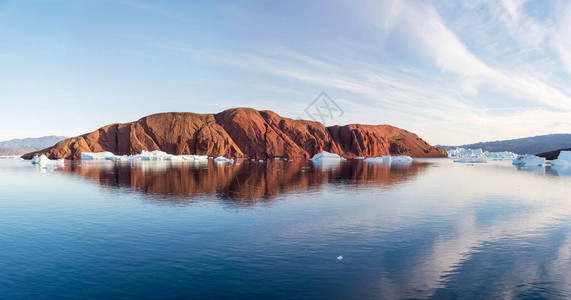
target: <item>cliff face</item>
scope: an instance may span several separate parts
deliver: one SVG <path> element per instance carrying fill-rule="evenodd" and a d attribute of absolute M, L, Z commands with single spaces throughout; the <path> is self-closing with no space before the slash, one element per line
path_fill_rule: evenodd
<path fill-rule="evenodd" d="M 236 108 L 224 111 L 218 114 L 164 113 L 151 115 L 134 122 L 108 125 L 88 134 L 64 140 L 49 148 L 25 154 L 23 158 L 29 159 L 36 155 L 44 154 L 49 158 L 79 159 L 82 152 L 97 152 L 108 151 L 118 155 L 129 155 L 147 151 L 159 150 L 172 154 L 196 154 L 212 156 L 241 157 L 264 159 L 274 157 L 297 158 L 309 158 L 322 151 L 332 152 L 348 158 L 360 156 L 371 157 L 386 155 L 409 155 L 413 157 L 448 157 L 442 148 L 434 148 L 413 133 L 388 125 L 351 125 L 326 127 L 318 122 L 284 118 L 270 111 L 259 111 L 248 108 Z"/>

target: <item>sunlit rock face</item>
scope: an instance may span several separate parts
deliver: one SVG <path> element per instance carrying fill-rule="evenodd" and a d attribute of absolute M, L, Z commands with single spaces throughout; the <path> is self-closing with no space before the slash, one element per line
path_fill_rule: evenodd
<path fill-rule="evenodd" d="M 62 141 L 52 147 L 24 155 L 27 160 L 37 155 L 45 155 L 49 158 L 80 159 L 82 152 L 108 152 L 118 155 L 132 155 L 147 151 L 159 150 L 173 155 L 206 155 L 212 157 L 223 156 L 229 158 L 247 157 L 261 159 L 278 157 L 289 158 L 309 158 L 323 151 L 334 153 L 346 158 L 359 157 L 379 157 L 385 155 L 407 155 L 413 157 L 446 157 L 447 153 L 443 149 L 433 147 L 413 133 L 388 125 L 361 125 L 357 124 L 327 127 L 317 122 L 284 118 L 270 111 L 259 111 L 249 108 L 234 108 L 215 114 L 173 113 L 164 113 L 151 115 L 134 122 L 108 125 L 90 133 Z"/>

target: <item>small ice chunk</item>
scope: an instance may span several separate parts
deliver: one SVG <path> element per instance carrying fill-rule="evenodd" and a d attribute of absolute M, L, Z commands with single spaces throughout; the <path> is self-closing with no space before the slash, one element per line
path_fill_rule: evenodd
<path fill-rule="evenodd" d="M 517 158 L 513 160 L 512 164 L 518 166 L 540 166 L 544 164 L 545 162 L 545 158 L 527 154 L 525 155 L 521 155 L 517 157 Z"/>
<path fill-rule="evenodd" d="M 340 254 L 337 258 L 337 260 L 342 260 L 343 258 L 342 254 L 341 256 Z"/>
<path fill-rule="evenodd" d="M 356 157 L 353 159 L 358 160 L 364 160 L 365 158 L 361 156 L 360 157 Z"/>

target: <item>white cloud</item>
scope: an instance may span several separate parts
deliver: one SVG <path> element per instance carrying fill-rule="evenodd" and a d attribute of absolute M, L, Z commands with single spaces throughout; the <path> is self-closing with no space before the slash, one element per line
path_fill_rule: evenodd
<path fill-rule="evenodd" d="M 561 12 L 557 14 L 557 26 L 551 37 L 551 45 L 553 49 L 559 56 L 567 72 L 571 74 L 571 3 L 565 7 L 561 8 Z"/>

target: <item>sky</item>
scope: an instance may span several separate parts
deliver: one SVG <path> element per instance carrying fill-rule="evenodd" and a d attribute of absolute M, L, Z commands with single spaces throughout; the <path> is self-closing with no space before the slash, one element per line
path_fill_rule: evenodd
<path fill-rule="evenodd" d="M 215 113 L 234 107 L 251 107 L 262 110 L 271 110 L 285 117 L 309 119 L 305 109 L 324 91 L 343 112 L 326 120 L 326 125 L 358 123 L 367 124 L 390 124 L 416 133 L 431 144 L 455 145 L 555 133 L 571 133 L 571 1 L 523 0 L 425 1 L 388 0 L 384 1 L 297 0 L 287 1 L 154 1 L 132 0 L 16 1 L 0 0 L 0 140 L 49 135 L 73 136 L 89 132 L 107 124 L 129 122 L 153 113 L 175 111 Z"/>

